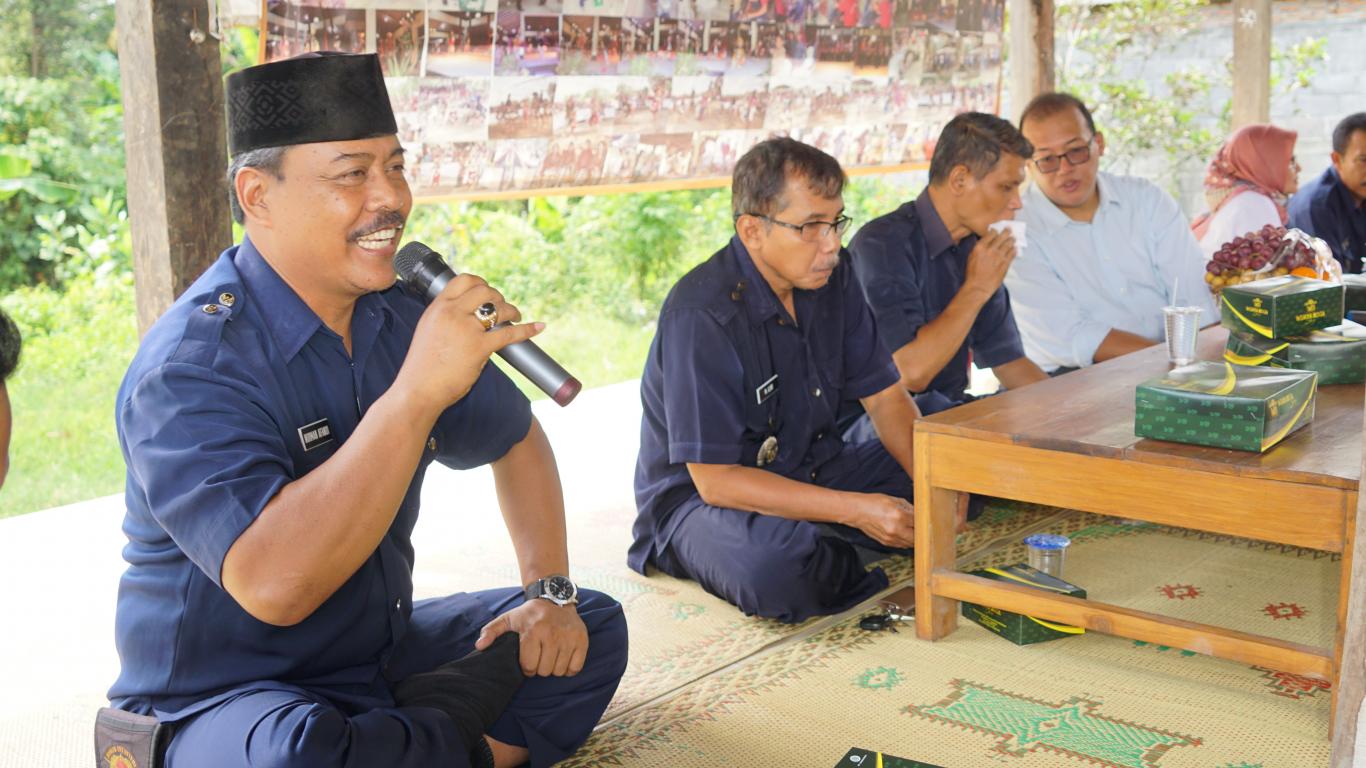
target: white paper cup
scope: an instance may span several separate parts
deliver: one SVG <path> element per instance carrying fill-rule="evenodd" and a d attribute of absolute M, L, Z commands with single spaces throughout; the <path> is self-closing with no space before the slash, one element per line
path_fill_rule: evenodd
<path fill-rule="evenodd" d="M 989 225 L 989 230 L 994 231 L 1002 231 L 1009 230 L 1013 235 L 1017 248 L 1021 249 L 1025 248 L 1027 244 L 1026 237 L 1026 222 L 1018 220 L 1008 220 L 996 221 Z"/>

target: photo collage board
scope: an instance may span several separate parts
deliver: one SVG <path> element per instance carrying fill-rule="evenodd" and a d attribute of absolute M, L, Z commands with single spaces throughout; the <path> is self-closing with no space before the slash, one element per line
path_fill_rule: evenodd
<path fill-rule="evenodd" d="M 847 170 L 927 163 L 940 129 L 954 114 L 971 110 L 996 112 L 1001 83 L 1003 0 L 265 0 L 263 47 L 267 62 L 315 50 L 379 53 L 408 161 L 409 179 L 418 197 L 474 196 L 725 178 L 743 151 L 769 136 L 788 135 L 836 156 Z"/>

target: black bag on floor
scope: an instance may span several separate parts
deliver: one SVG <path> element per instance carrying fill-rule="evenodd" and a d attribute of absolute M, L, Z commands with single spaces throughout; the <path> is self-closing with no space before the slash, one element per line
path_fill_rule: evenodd
<path fill-rule="evenodd" d="M 155 717 L 144 716 L 109 707 L 99 709 L 95 723 L 94 737 L 96 768 L 163 768 L 166 748 L 170 741 L 171 727 L 160 723 Z"/>

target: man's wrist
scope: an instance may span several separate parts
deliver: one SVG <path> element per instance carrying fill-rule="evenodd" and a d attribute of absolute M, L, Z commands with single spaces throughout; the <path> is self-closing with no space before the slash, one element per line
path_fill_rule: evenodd
<path fill-rule="evenodd" d="M 550 574 L 544 577 L 533 580 L 524 587 L 524 596 L 526 600 L 543 599 L 558 606 L 576 605 L 578 601 L 578 589 L 576 584 L 567 576 L 560 574 Z"/>

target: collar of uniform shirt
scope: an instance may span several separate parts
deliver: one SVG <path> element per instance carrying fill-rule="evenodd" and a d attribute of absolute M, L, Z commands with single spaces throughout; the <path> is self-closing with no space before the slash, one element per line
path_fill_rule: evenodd
<path fill-rule="evenodd" d="M 276 272 L 254 246 L 248 237 L 244 236 L 234 258 L 234 264 L 242 278 L 246 292 L 255 302 L 255 308 L 263 317 L 267 328 L 287 361 L 292 360 L 312 336 L 324 327 L 319 317 Z M 378 311 L 382 313 L 385 328 L 392 327 L 393 312 L 380 294 L 368 294 L 357 300 L 356 311 Z"/>
<path fill-rule="evenodd" d="M 977 240 L 976 235 L 971 233 L 960 241 L 955 242 L 930 198 L 927 186 L 913 203 L 916 215 L 919 219 L 922 234 L 926 243 L 929 258 L 934 259 L 946 253 L 960 251 L 965 254 L 971 251 Z"/>
<path fill-rule="evenodd" d="M 776 294 L 755 265 L 753 259 L 737 235 L 731 240 L 731 252 L 735 259 L 743 276 L 745 288 L 740 292 L 743 300 L 751 310 L 751 314 L 757 319 L 762 321 L 781 314 L 782 310 Z M 794 308 L 800 296 L 803 291 L 793 290 Z"/>

